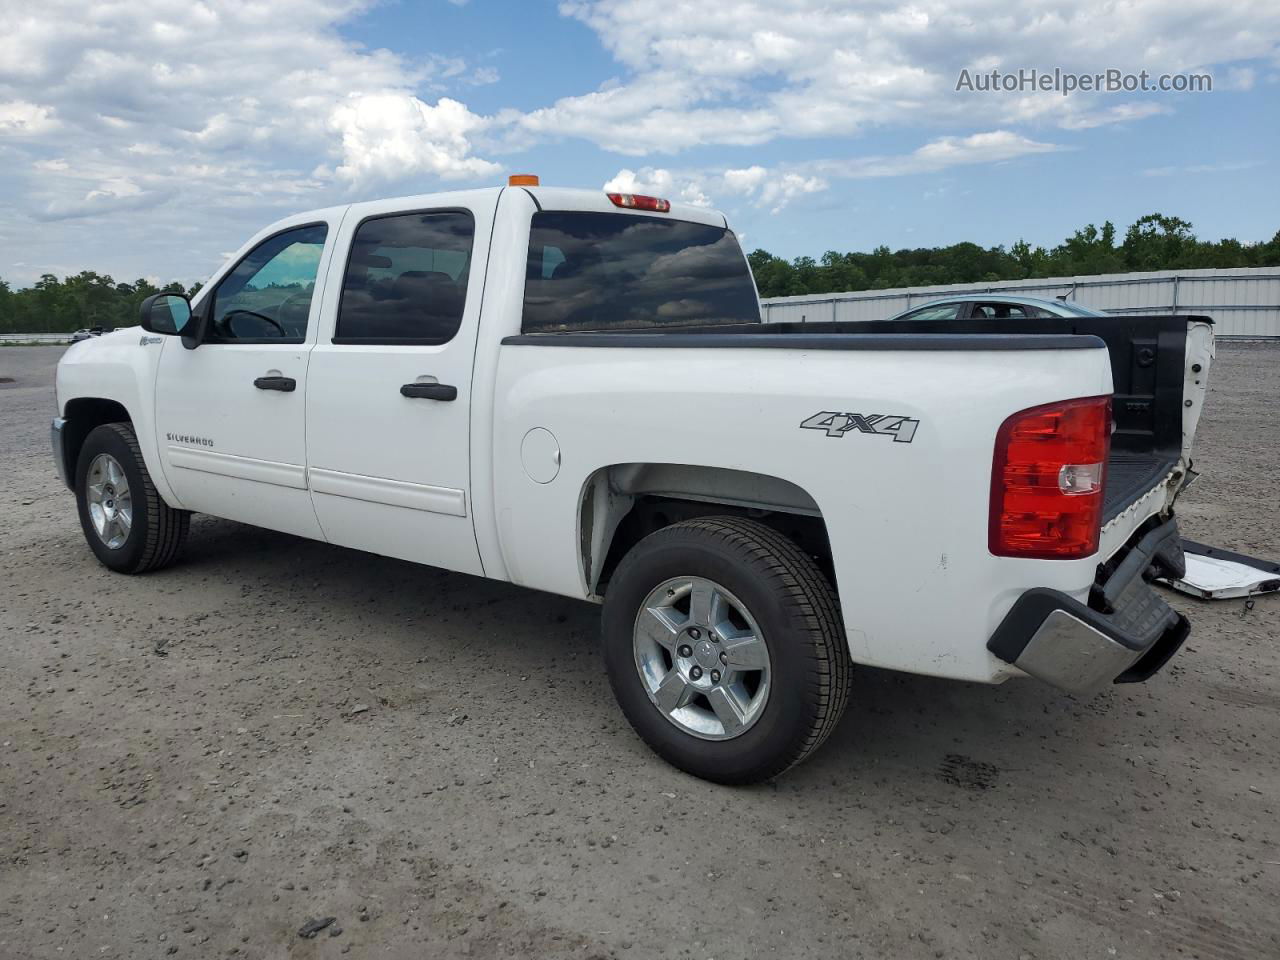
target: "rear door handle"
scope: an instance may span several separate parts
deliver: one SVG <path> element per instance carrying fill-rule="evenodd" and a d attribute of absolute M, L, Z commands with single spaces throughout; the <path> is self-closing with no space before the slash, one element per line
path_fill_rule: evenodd
<path fill-rule="evenodd" d="M 293 392 L 296 388 L 296 381 L 294 378 L 279 376 L 264 376 L 255 379 L 253 382 L 255 387 L 262 390 L 271 390 L 283 392 Z"/>
<path fill-rule="evenodd" d="M 456 399 L 458 392 L 456 386 L 437 383 L 414 382 L 402 385 L 400 389 L 401 395 L 410 398 L 420 398 L 441 401 L 452 401 Z"/>

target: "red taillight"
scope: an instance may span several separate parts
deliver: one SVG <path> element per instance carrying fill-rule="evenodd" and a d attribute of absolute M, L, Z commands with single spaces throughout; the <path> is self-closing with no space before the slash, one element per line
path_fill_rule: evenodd
<path fill-rule="evenodd" d="M 669 200 L 649 196 L 619 193 L 607 193 L 608 198 L 618 207 L 668 213 L 671 208 Z"/>
<path fill-rule="evenodd" d="M 989 549 L 994 555 L 1049 559 L 1087 558 L 1098 550 L 1103 504 L 1103 488 L 1111 431 L 1111 398 L 1104 396 L 1064 401 L 1031 408 L 1006 418 L 997 434 L 993 462 L 989 528 Z"/>

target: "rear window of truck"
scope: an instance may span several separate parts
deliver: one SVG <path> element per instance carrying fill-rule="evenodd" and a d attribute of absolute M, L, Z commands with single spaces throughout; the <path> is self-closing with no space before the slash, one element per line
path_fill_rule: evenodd
<path fill-rule="evenodd" d="M 533 214 L 526 276 L 522 331 L 526 333 L 565 331 L 607 331 L 750 323 L 760 323 L 759 306 L 749 267 L 733 232 L 725 228 L 663 218 L 609 213 L 546 211 Z"/>

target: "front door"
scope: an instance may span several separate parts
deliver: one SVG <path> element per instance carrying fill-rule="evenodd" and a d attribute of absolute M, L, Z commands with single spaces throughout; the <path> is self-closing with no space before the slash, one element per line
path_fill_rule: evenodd
<path fill-rule="evenodd" d="M 210 318 L 203 343 L 190 351 L 175 340 L 166 343 L 160 360 L 156 390 L 157 438 L 166 477 L 184 508 L 308 537 L 321 538 L 306 482 L 305 411 L 308 357 L 315 340 L 313 316 L 319 313 L 318 284 L 322 282 L 336 223 L 312 222 L 282 230 L 256 244 L 215 285 L 198 308 Z"/>
<path fill-rule="evenodd" d="M 487 249 L 493 209 L 436 208 L 408 213 L 394 211 L 382 213 L 373 205 L 344 224 L 339 249 L 351 248 L 340 289 L 326 297 L 326 332 L 311 355 L 307 399 L 308 473 L 316 513 L 328 541 L 385 555 L 474 574 L 482 574 L 471 514 L 468 434 L 471 405 L 471 379 L 483 279 L 483 256 L 477 265 L 474 251 Z"/>

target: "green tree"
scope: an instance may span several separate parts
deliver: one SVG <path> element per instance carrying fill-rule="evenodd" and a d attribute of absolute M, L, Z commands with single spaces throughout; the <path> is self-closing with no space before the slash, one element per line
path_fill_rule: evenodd
<path fill-rule="evenodd" d="M 1205 267 L 1225 268 L 1280 265 L 1280 232 L 1264 243 L 1243 244 L 1231 237 L 1215 242 L 1198 241 L 1189 222 L 1155 212 L 1140 218 L 1126 230 L 1124 243 L 1116 244 L 1117 229 L 1111 220 L 1083 226 L 1050 251 L 1020 239 L 1007 250 L 1001 246 L 986 248 L 966 241 L 946 247 L 892 250 L 881 244 L 868 253 L 827 251 L 818 263 L 806 255 L 789 262 L 758 248 L 748 257 L 762 297 L 1039 278 L 1114 273 L 1136 270 L 1186 269 Z"/>
<path fill-rule="evenodd" d="M 1157 212 L 1142 217 L 1127 229 L 1122 249 L 1124 265 L 1130 270 L 1143 271 L 1191 267 L 1196 258 L 1184 256 L 1201 245 L 1197 243 L 1190 223 L 1177 217 L 1167 217 Z"/>

